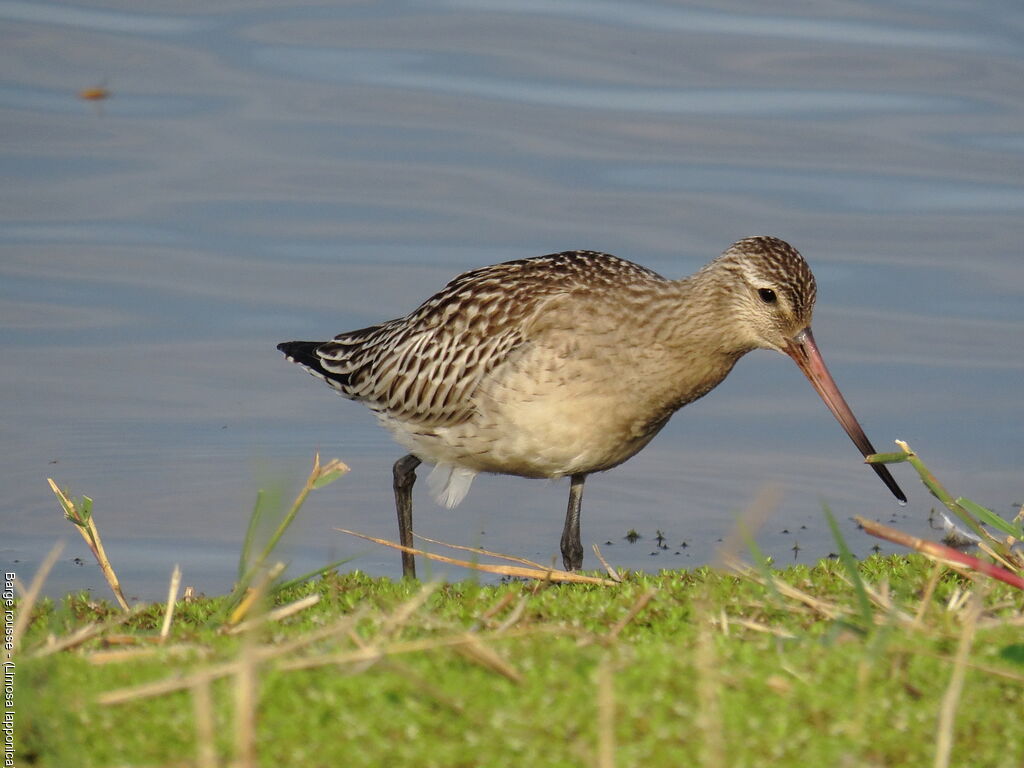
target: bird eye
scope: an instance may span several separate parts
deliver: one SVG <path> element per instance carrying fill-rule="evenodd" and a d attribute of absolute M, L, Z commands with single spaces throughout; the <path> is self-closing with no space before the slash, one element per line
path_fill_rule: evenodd
<path fill-rule="evenodd" d="M 777 300 L 776 293 L 772 289 L 766 288 L 762 288 L 758 290 L 759 297 L 765 304 L 774 304 Z"/>

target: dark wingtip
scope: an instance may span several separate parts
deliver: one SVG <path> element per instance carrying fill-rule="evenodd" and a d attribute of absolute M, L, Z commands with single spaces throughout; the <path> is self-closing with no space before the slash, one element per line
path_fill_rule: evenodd
<path fill-rule="evenodd" d="M 313 357 L 316 349 L 323 342 L 299 341 L 289 341 L 277 344 L 276 348 L 288 357 L 296 361 L 304 361 Z"/>
<path fill-rule="evenodd" d="M 289 341 L 277 344 L 277 349 L 283 353 L 289 361 L 296 363 L 320 374 L 325 376 L 329 373 L 323 369 L 322 362 L 315 351 L 324 343 L 319 341 Z"/>
<path fill-rule="evenodd" d="M 323 380 L 336 389 L 345 384 L 347 380 L 346 376 L 335 371 L 329 371 L 324 366 L 322 358 L 316 352 L 326 342 L 320 341 L 290 341 L 278 344 L 277 349 L 283 353 L 289 361 L 299 365 L 312 374 Z"/>

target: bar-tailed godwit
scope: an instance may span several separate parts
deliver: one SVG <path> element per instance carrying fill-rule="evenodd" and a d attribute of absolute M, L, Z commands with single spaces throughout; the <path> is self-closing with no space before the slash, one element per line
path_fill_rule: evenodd
<path fill-rule="evenodd" d="M 394 486 L 401 544 L 412 547 L 412 488 L 421 460 L 435 465 L 427 481 L 437 502 L 451 508 L 463 500 L 478 472 L 501 473 L 533 478 L 571 477 L 569 503 L 561 543 L 564 566 L 571 570 L 581 567 L 580 508 L 586 476 L 621 464 L 646 446 L 678 409 L 708 393 L 725 378 L 740 357 L 758 347 L 785 353 L 795 361 L 864 456 L 875 451 L 831 377 L 809 328 L 817 290 L 812 272 L 799 252 L 783 240 L 762 236 L 740 240 L 692 276 L 673 281 L 641 266 L 601 252 L 571 251 L 488 266 L 461 274 L 407 316 L 337 336 L 331 341 L 285 341 L 277 349 L 346 397 L 364 403 L 409 453 L 394 465 Z M 884 465 L 871 466 L 898 500 L 906 498 Z M 403 574 L 415 576 L 414 557 L 403 552 Z"/>

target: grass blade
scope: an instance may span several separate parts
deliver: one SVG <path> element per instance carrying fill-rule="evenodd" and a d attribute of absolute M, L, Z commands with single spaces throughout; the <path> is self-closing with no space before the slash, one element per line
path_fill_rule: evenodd
<path fill-rule="evenodd" d="M 836 520 L 828 505 L 823 503 L 823 511 L 839 550 L 840 558 L 849 575 L 856 593 L 860 617 L 866 629 L 873 625 L 873 615 L 870 600 L 859 572 L 855 558 L 847 545 Z"/>
<path fill-rule="evenodd" d="M 245 574 L 249 562 L 255 535 L 266 508 L 266 493 L 262 490 L 258 490 L 256 498 L 243 541 L 238 563 L 237 580 L 241 581 Z"/>
<path fill-rule="evenodd" d="M 1012 523 L 1004 519 L 987 508 L 963 497 L 959 497 L 954 502 L 963 507 L 976 517 L 982 522 L 1007 534 L 1016 538 L 1024 538 L 1024 531 L 1021 530 L 1022 526 L 1016 526 Z"/>
<path fill-rule="evenodd" d="M 334 458 L 322 466 L 318 452 L 314 458 L 313 467 L 302 488 L 258 555 L 253 558 L 250 557 L 259 519 L 263 517 L 268 506 L 266 494 L 259 492 L 243 546 L 240 561 L 240 576 L 219 617 L 220 621 L 235 612 L 253 581 L 262 571 L 286 531 L 294 521 L 310 492 L 331 482 L 349 471 L 347 465 Z"/>
<path fill-rule="evenodd" d="M 343 558 L 294 578 L 280 584 L 276 589 L 284 591 L 310 580 L 324 575 L 338 567 L 353 560 L 358 556 L 352 556 Z"/>
<path fill-rule="evenodd" d="M 932 495 L 940 501 L 974 533 L 982 539 L 991 541 L 992 537 L 983 530 L 973 515 L 957 503 L 915 452 L 903 441 L 896 441 L 907 455 L 907 460 L 914 467 L 923 483 Z"/>

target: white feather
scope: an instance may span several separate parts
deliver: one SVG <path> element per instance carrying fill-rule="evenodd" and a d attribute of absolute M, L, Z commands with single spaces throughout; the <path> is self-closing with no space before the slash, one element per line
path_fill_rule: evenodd
<path fill-rule="evenodd" d="M 477 473 L 473 470 L 444 463 L 436 464 L 428 477 L 428 486 L 432 495 L 439 504 L 448 508 L 452 508 L 458 505 L 466 496 Z"/>

